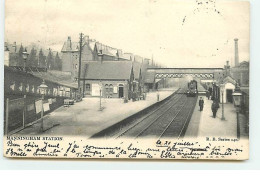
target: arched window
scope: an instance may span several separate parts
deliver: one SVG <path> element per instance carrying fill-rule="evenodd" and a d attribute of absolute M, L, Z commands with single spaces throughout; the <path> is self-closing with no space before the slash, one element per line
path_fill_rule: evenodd
<path fill-rule="evenodd" d="M 113 85 L 111 83 L 109 86 L 109 91 L 111 98 L 113 94 Z"/>
<path fill-rule="evenodd" d="M 23 83 L 20 83 L 19 90 L 19 91 L 23 91 Z"/>
<path fill-rule="evenodd" d="M 32 90 L 31 88 L 32 93 L 35 93 L 35 85 L 32 85 Z"/>
<path fill-rule="evenodd" d="M 26 92 L 29 92 L 30 91 L 30 87 L 28 83 L 26 86 Z"/>
<path fill-rule="evenodd" d="M 15 89 L 15 81 L 13 81 L 10 86 L 10 89 L 14 91 Z"/>
<path fill-rule="evenodd" d="M 107 84 L 105 84 L 105 91 L 106 97 L 109 97 L 109 85 Z"/>

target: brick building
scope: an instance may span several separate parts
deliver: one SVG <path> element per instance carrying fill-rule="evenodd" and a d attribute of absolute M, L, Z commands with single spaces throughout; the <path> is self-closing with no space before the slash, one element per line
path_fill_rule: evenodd
<path fill-rule="evenodd" d="M 126 99 L 130 99 L 134 96 L 141 93 L 143 85 L 142 84 L 142 77 L 141 64 L 130 62 L 132 61 L 104 61 L 100 62 L 92 61 L 88 61 L 83 64 L 82 70 L 81 77 L 83 88 L 83 92 L 85 96 L 101 96 L 105 98 L 121 98 L 125 97 Z"/>
<path fill-rule="evenodd" d="M 241 62 L 238 66 L 231 68 L 231 76 L 238 82 L 240 86 L 249 86 L 249 62 L 245 61 Z"/>
<path fill-rule="evenodd" d="M 99 42 L 95 40 L 91 39 L 87 36 L 84 37 L 82 44 L 81 62 L 83 63 L 87 61 L 128 61 L 139 62 L 140 64 L 144 62 L 144 60 L 142 57 L 135 55 L 131 53 L 123 53 L 121 49 L 117 49 L 106 45 Z M 62 64 L 62 71 L 71 72 L 72 76 L 72 79 L 77 80 L 78 75 L 79 55 L 79 43 L 77 42 L 72 42 L 72 41 L 71 37 L 68 37 L 66 42 L 64 42 L 61 52 Z"/>

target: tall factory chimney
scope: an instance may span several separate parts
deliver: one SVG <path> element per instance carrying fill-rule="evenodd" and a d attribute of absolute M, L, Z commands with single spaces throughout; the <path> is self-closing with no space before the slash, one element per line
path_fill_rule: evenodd
<path fill-rule="evenodd" d="M 238 67 L 239 66 L 239 62 L 238 49 L 238 39 L 236 38 L 234 39 L 235 45 L 235 67 Z"/>

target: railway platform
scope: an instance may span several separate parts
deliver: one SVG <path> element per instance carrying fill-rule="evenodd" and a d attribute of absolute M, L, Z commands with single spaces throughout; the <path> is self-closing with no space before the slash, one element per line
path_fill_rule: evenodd
<path fill-rule="evenodd" d="M 202 112 L 199 111 L 198 100 L 196 105 L 192 116 L 189 125 L 185 134 L 185 138 L 209 137 L 225 137 L 236 138 L 237 136 L 237 122 L 236 111 L 233 105 L 234 104 L 228 103 L 230 104 L 224 104 L 224 114 L 225 120 L 221 120 L 222 114 L 222 106 L 220 103 L 220 108 L 218 109 L 216 118 L 213 118 L 212 112 L 211 109 L 212 100 L 208 100 L 205 96 L 199 96 L 204 98 L 204 108 Z M 239 114 L 240 131 L 241 137 L 242 138 L 247 136 L 247 133 L 243 127 L 244 126 L 246 125 L 243 119 L 247 118 L 243 115 Z"/>
<path fill-rule="evenodd" d="M 199 95 L 206 95 L 206 91 L 207 91 L 199 82 L 197 86 Z"/>
<path fill-rule="evenodd" d="M 44 127 L 45 131 L 43 133 L 39 131 L 40 127 L 40 123 L 37 123 L 13 135 L 62 135 L 83 135 L 87 138 L 100 131 L 107 128 L 112 125 L 142 110 L 151 106 L 157 102 L 157 92 L 151 92 L 147 93 L 146 100 L 135 101 L 135 102 L 130 101 L 125 104 L 123 99 L 114 98 L 109 99 L 103 98 L 101 100 L 101 104 L 102 110 L 100 111 L 100 97 L 84 98 L 83 97 L 83 101 L 79 102 L 74 105 L 67 107 L 61 107 L 49 114 L 44 117 Z M 163 89 L 158 91 L 160 96 L 159 101 L 161 101 L 168 97 L 179 89 L 177 88 L 170 89 Z"/>

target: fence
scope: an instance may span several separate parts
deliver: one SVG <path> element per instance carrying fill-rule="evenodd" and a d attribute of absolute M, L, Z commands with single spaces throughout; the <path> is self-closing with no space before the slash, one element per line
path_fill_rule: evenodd
<path fill-rule="evenodd" d="M 6 98 L 5 103 L 5 113 L 4 124 L 5 128 L 4 133 L 7 134 L 14 133 L 34 123 L 41 118 L 42 103 L 42 99 L 38 97 L 26 96 L 25 94 L 24 97 L 10 100 L 9 98 Z M 43 109 L 44 115 L 51 112 L 52 111 L 63 105 L 64 99 L 65 98 L 59 97 L 46 97 L 43 101 Z"/>

